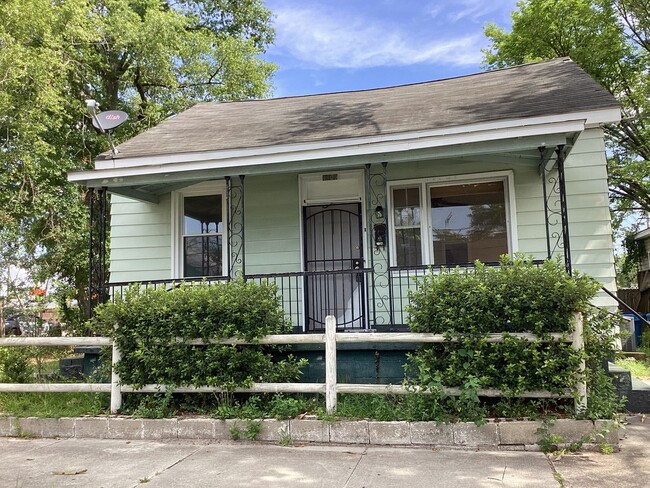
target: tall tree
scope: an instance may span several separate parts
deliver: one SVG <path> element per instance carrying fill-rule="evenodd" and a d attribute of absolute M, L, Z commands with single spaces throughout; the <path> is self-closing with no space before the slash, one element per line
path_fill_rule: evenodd
<path fill-rule="evenodd" d="M 633 209 L 650 212 L 650 80 L 648 74 L 650 67 L 650 5 L 647 0 L 522 0 L 517 5 L 519 9 L 512 13 L 512 28 L 510 32 L 494 24 L 488 24 L 484 32 L 491 42 L 490 48 L 484 51 L 484 65 L 490 69 L 565 56 L 569 56 L 616 97 L 622 103 L 623 119 L 619 125 L 604 127 L 611 152 L 608 165 L 610 190 L 615 210 L 619 210 L 618 221 L 625 212 Z"/>
<path fill-rule="evenodd" d="M 91 168 L 93 156 L 107 148 L 107 141 L 94 130 L 86 113 L 84 99 L 93 98 L 105 109 L 120 109 L 129 113 L 131 121 L 118 129 L 114 137 L 118 142 L 130 137 L 197 102 L 256 98 L 268 95 L 274 66 L 259 58 L 274 36 L 270 13 L 261 0 L 64 0 L 3 0 L 0 4 L 0 253 L 3 257 L 0 264 L 10 262 L 37 270 L 44 276 L 58 276 L 81 292 L 87 279 L 87 240 L 88 216 L 83 189 L 67 183 L 66 174 L 70 169 Z"/>

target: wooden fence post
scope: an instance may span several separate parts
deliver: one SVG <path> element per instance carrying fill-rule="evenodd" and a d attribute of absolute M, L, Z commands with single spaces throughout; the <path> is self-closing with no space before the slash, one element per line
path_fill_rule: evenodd
<path fill-rule="evenodd" d="M 111 414 L 116 414 L 121 408 L 122 402 L 122 398 L 120 382 L 120 378 L 116 368 L 117 363 L 121 360 L 121 352 L 117 346 L 115 339 L 112 346 L 111 378 L 111 389 L 110 410 Z M 118 328 L 116 324 L 114 328 Z"/>
<path fill-rule="evenodd" d="M 337 353 L 336 340 L 336 318 L 330 315 L 326 317 L 325 324 L 325 337 L 326 379 L 326 409 L 328 413 L 334 413 L 337 405 L 337 368 L 336 357 Z"/>
<path fill-rule="evenodd" d="M 576 386 L 577 397 L 575 401 L 575 409 L 576 413 L 584 412 L 587 407 L 587 391 L 585 374 L 586 366 L 584 356 L 580 362 L 578 369 L 578 375 L 579 375 Z M 579 312 L 574 315 L 574 325 L 573 340 L 572 344 L 574 348 L 582 353 L 584 352 L 584 341 L 583 334 L 584 330 L 582 313 Z"/>

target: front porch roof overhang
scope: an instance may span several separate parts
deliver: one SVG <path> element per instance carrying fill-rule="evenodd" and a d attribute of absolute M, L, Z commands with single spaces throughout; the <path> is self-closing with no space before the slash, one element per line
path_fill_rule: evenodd
<path fill-rule="evenodd" d="M 97 160 L 96 169 L 69 173 L 69 181 L 95 188 L 106 187 L 109 192 L 156 204 L 161 195 L 200 181 L 235 175 L 257 175 L 292 172 L 302 172 L 349 168 L 377 162 L 395 163 L 413 161 L 444 159 L 474 159 L 526 164 L 539 164 L 539 146 L 552 147 L 560 145 L 570 145 L 581 131 L 605 123 L 614 123 L 621 117 L 618 108 L 588 112 L 477 124 L 432 131 L 424 131 L 358 138 L 351 138 L 314 143 L 281 145 L 208 152 L 170 154 L 159 156 Z"/>

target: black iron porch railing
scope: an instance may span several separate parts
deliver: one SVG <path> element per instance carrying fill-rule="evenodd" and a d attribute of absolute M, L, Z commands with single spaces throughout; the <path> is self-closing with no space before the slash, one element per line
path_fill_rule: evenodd
<path fill-rule="evenodd" d="M 115 300 L 118 296 L 123 297 L 127 290 L 133 286 L 138 285 L 143 289 L 162 289 L 169 290 L 178 286 L 183 282 L 190 284 L 206 283 L 211 284 L 230 281 L 227 276 L 213 276 L 211 277 L 188 278 L 176 279 L 169 279 L 151 280 L 143 281 L 111 282 L 107 284 L 107 289 L 109 301 L 115 302 Z"/>
<path fill-rule="evenodd" d="M 276 286 L 285 313 L 297 332 L 323 332 L 325 327 L 325 317 L 329 315 L 336 316 L 339 330 L 404 330 L 408 328 L 409 292 L 417 289 L 421 278 L 430 273 L 444 273 L 459 267 L 470 274 L 475 268 L 473 264 L 463 264 L 452 268 L 434 266 L 390 267 L 387 280 L 382 285 L 372 279 L 374 271 L 370 268 L 330 271 L 309 271 L 267 274 L 248 274 L 245 278 L 256 283 L 268 283 Z M 152 280 L 139 283 L 143 288 L 168 290 L 178 286 L 181 282 L 218 284 L 229 281 L 229 277 L 207 277 L 170 280 Z M 108 283 L 108 294 L 112 300 L 123 294 L 134 283 L 128 282 Z M 489 266 L 499 266 L 495 263 L 484 263 Z M 534 261 L 539 266 L 544 260 Z"/>
<path fill-rule="evenodd" d="M 397 328 L 402 327 L 408 328 L 408 316 L 409 292 L 418 289 L 421 278 L 429 274 L 436 274 L 448 272 L 458 269 L 469 274 L 475 270 L 475 263 L 462 263 L 449 266 L 441 265 L 427 265 L 403 267 L 393 267 L 389 268 L 390 273 L 390 289 L 389 302 L 390 308 L 388 313 L 391 318 L 390 325 Z M 500 262 L 485 262 L 484 265 L 492 267 L 498 267 Z M 534 266 L 540 266 L 545 260 L 533 260 Z"/>

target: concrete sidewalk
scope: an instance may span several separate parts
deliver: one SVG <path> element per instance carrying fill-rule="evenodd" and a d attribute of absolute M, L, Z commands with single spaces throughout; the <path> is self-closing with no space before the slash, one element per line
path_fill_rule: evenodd
<path fill-rule="evenodd" d="M 620 452 L 609 455 L 603 455 L 597 452 L 580 452 L 562 457 L 558 460 L 553 460 L 554 467 L 559 474 L 564 486 L 568 488 L 589 488 L 593 487 L 604 488 L 635 488 L 650 486 L 650 418 L 642 414 L 628 417 L 625 429 L 620 431 Z"/>
<path fill-rule="evenodd" d="M 0 438 L 0 446 L 4 467 L 0 472 L 0 487 L 137 487 L 145 485 L 155 487 L 228 487 L 249 486 L 272 487 L 337 487 L 356 488 L 409 487 L 546 487 L 561 486 L 577 488 L 594 486 L 623 488 L 644 486 L 650 475 L 650 423 L 638 416 L 631 418 L 621 443 L 621 452 L 610 455 L 589 452 L 568 455 L 551 462 L 540 452 L 448 450 L 425 448 L 406 448 L 296 445 L 291 447 L 255 443 L 194 441 L 180 440 L 162 442 L 135 440 L 68 439 L 63 440 L 43 439 Z"/>
<path fill-rule="evenodd" d="M 0 486 L 20 488 L 35 487 L 136 487 L 140 486 L 163 487 L 342 487 L 448 487 L 541 487 L 557 486 L 551 466 L 543 454 L 534 452 L 483 452 L 405 448 L 341 447 L 327 446 L 283 447 L 271 445 L 228 443 L 203 444 L 177 441 L 169 442 L 80 439 L 57 440 L 9 438 L 0 440 L 4 468 L 0 475 Z"/>

